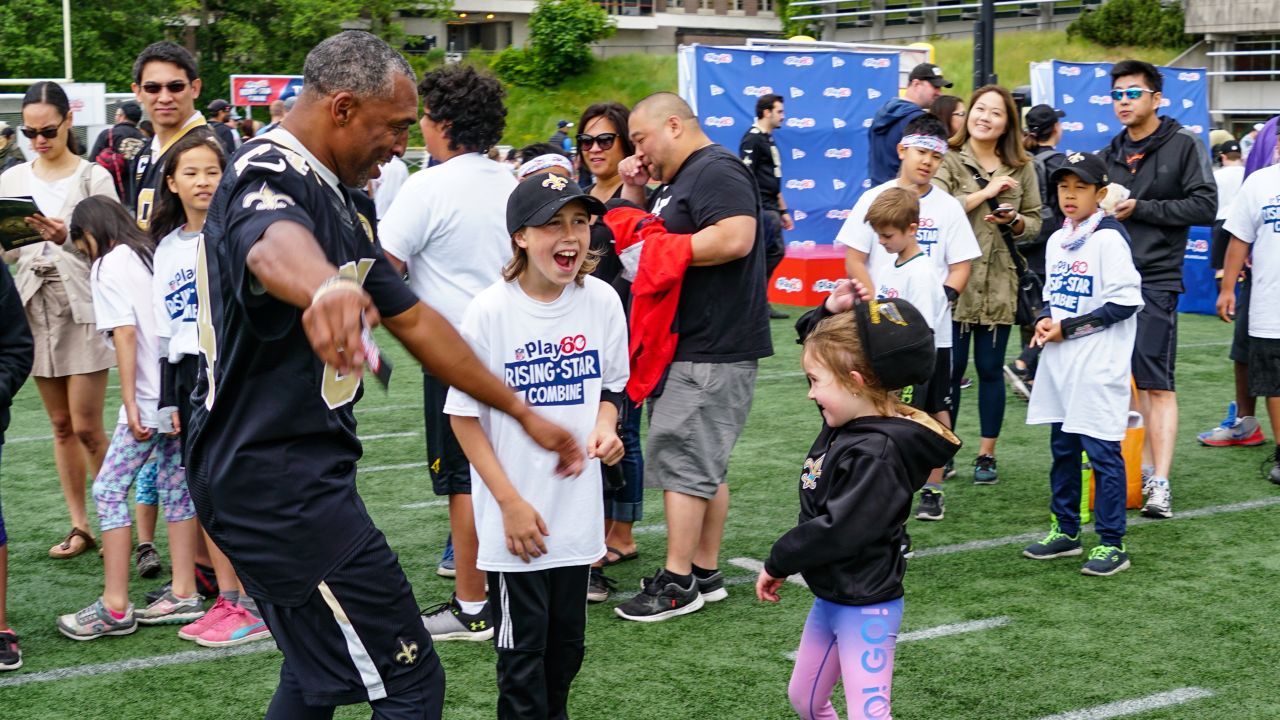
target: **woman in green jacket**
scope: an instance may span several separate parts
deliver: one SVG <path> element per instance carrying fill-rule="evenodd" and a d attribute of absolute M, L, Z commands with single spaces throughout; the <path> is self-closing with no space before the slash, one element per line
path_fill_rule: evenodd
<path fill-rule="evenodd" d="M 1041 225 L 1040 212 L 1041 198 L 1033 163 L 1021 145 L 1020 113 L 1009 91 L 999 86 L 983 86 L 972 94 L 964 128 L 950 140 L 952 151 L 946 155 L 934 182 L 962 202 L 983 254 L 973 261 L 970 279 L 954 308 L 952 408 L 953 426 L 958 418 L 960 382 L 967 368 L 971 343 L 978 376 L 978 400 L 981 434 L 979 454 L 975 462 L 974 483 L 991 485 L 998 481 L 995 452 L 1005 408 L 1006 393 L 1002 370 L 1011 328 L 1015 321 L 1017 276 L 1005 229 L 1011 242 L 1038 237 Z"/>

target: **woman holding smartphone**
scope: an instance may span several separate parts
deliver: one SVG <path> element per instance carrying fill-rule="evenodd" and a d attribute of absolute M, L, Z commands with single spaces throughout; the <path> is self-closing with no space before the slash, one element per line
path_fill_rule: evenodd
<path fill-rule="evenodd" d="M 114 356 L 96 331 L 89 277 L 89 262 L 68 239 L 67 219 L 79 202 L 90 195 L 102 195 L 118 200 L 111 175 L 106 169 L 81 158 L 79 144 L 72 132 L 72 115 L 67 94 L 56 82 L 42 81 L 31 86 L 23 98 L 21 133 L 29 139 L 37 159 L 12 167 L 0 176 L 0 196 L 30 196 L 41 213 L 25 220 L 45 240 L 5 254 L 6 262 L 17 264 L 16 283 L 35 342 L 33 376 L 52 426 L 56 467 L 70 516 L 71 530 L 48 553 L 57 560 L 74 557 L 97 546 L 90 530 L 85 501 L 86 479 L 98 475 L 107 447 L 103 416 L 108 369 L 114 365 Z"/>
<path fill-rule="evenodd" d="M 981 435 L 979 454 L 974 463 L 974 484 L 997 483 L 996 446 L 1004 414 L 1006 394 L 1002 368 L 1017 305 L 1017 277 L 1011 245 L 1021 240 L 1035 238 L 1039 235 L 1041 197 L 1033 163 L 1023 148 L 1019 111 L 1009 90 L 998 86 L 983 86 L 972 94 L 964 127 L 950 140 L 952 152 L 946 155 L 934 181 L 963 204 L 983 254 L 972 262 L 971 278 L 953 308 L 952 423 L 959 422 L 960 381 L 967 369 L 971 344 L 979 382 L 978 400 Z"/>

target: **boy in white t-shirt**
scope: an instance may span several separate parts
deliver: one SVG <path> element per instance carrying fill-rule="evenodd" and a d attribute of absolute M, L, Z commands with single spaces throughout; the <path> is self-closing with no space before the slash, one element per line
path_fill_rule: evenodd
<path fill-rule="evenodd" d="M 600 461 L 611 465 L 620 461 L 624 449 L 616 431 L 617 415 L 629 374 L 626 321 L 618 294 L 607 284 L 589 275 L 597 260 L 589 254 L 590 216 L 605 214 L 605 206 L 566 178 L 546 173 L 521 183 L 508 199 L 506 218 L 514 253 L 499 282 L 478 294 L 466 310 L 460 329 L 482 362 L 538 412 L 574 432 L 586 445 L 590 462 L 577 478 L 556 477 L 557 457 L 535 446 L 511 418 L 479 404 L 456 389 L 450 389 L 444 410 L 471 465 L 474 515 L 479 544 L 476 567 L 488 573 L 489 606 L 494 607 L 500 718 L 564 718 L 569 687 L 583 660 L 588 579 L 591 564 L 605 554 Z"/>
<path fill-rule="evenodd" d="M 1051 509 L 1054 519 L 1049 535 L 1022 551 L 1027 558 L 1043 560 L 1082 554 L 1079 511 L 1081 496 L 1082 452 L 1088 452 L 1096 486 L 1095 527 L 1102 543 L 1091 551 L 1081 570 L 1084 575 L 1110 576 L 1131 566 L 1123 541 L 1126 527 L 1126 469 L 1120 446 L 1127 428 L 1131 398 L 1131 357 L 1137 329 L 1136 313 L 1142 308 L 1141 278 L 1133 262 L 1128 235 L 1123 226 L 1099 208 L 1109 182 L 1104 161 L 1092 154 L 1072 153 L 1064 166 L 1053 172 L 1048 181 L 1057 188 L 1059 204 L 1066 218 L 1063 228 L 1054 233 L 1046 243 L 1045 308 L 1036 324 L 1035 343 L 1043 347 L 1027 411 L 1027 424 L 1051 424 Z"/>
<path fill-rule="evenodd" d="M 858 280 L 867 288 L 876 288 L 878 270 L 893 262 L 892 256 L 879 246 L 876 234 L 866 222 L 867 210 L 880 194 L 894 187 L 916 192 L 919 199 L 920 214 L 917 233 L 918 245 L 936 272 L 937 281 L 947 300 L 943 317 L 934 328 L 938 351 L 934 375 L 929 384 L 945 395 L 945 407 L 932 416 L 950 429 L 950 385 L 952 336 L 951 305 L 964 289 L 969 278 L 971 261 L 982 254 L 963 206 L 955 197 L 933 187 L 932 181 L 948 148 L 946 126 L 927 112 L 908 123 L 897 149 L 901 162 L 899 178 L 867 190 L 858 200 L 835 239 L 846 246 L 846 270 L 850 278 Z M 942 479 L 954 475 L 953 461 L 949 461 L 943 473 L 932 479 L 915 517 L 922 520 L 942 520 L 943 512 L 940 485 Z"/>
<path fill-rule="evenodd" d="M 1241 274 L 1247 257 L 1252 256 L 1250 300 L 1248 310 L 1248 375 L 1250 396 L 1265 396 L 1276 447 L 1273 466 L 1269 473 L 1270 481 L 1280 485 L 1280 349 L 1280 318 L 1273 309 L 1280 298 L 1280 165 L 1273 165 L 1254 172 L 1244 181 L 1238 197 L 1229 211 L 1223 227 L 1231 237 L 1224 262 L 1224 275 L 1217 306 L 1218 316 L 1229 323 L 1235 319 L 1235 279 Z"/>

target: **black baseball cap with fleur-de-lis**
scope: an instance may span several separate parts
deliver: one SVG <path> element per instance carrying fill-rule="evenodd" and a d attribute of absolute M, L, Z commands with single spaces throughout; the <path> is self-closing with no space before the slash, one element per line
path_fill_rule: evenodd
<path fill-rule="evenodd" d="M 519 183 L 508 199 L 506 214 L 507 231 L 512 234 L 524 227 L 534 227 L 543 225 L 550 221 L 563 206 L 575 201 L 582 201 L 591 215 L 602 216 L 608 211 L 603 202 L 583 192 L 577 183 L 561 175 L 546 173 L 529 178 Z"/>
<path fill-rule="evenodd" d="M 1050 175 L 1049 182 L 1051 186 L 1055 186 L 1061 177 L 1069 174 L 1077 176 L 1086 183 L 1098 186 L 1106 186 L 1110 183 L 1105 164 L 1098 156 L 1090 153 L 1075 152 L 1067 156 L 1065 165 L 1058 168 Z"/>

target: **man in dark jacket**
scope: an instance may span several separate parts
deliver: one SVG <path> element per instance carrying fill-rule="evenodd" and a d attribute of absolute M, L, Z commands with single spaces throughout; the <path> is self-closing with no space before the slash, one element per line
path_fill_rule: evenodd
<path fill-rule="evenodd" d="M 13 399 L 29 374 L 33 363 L 33 342 L 21 300 L 11 275 L 6 268 L 0 266 L 0 450 L 3 449 L 4 433 L 10 421 L 9 410 Z M 8 626 L 6 614 L 7 568 L 7 536 L 4 528 L 3 515 L 0 510 L 0 672 L 18 669 L 22 664 L 17 634 Z"/>
<path fill-rule="evenodd" d="M 113 126 L 99 134 L 88 156 L 89 162 L 96 162 L 100 154 L 110 146 L 125 161 L 118 172 L 112 172 L 118 196 L 127 199 L 132 193 L 132 174 L 129 170 L 129 166 L 137 155 L 147 146 L 148 140 L 137 127 L 142 118 L 142 106 L 136 101 L 130 100 L 121 104 L 116 112 Z M 111 172 L 111 167 L 107 163 L 106 168 Z"/>
<path fill-rule="evenodd" d="M 951 88 L 954 84 L 944 78 L 941 69 L 931 63 L 920 63 L 909 73 L 909 83 L 902 97 L 892 99 L 877 112 L 872 124 L 869 140 L 869 157 L 868 172 L 872 187 L 896 178 L 900 168 L 897 147 L 907 123 L 915 117 L 924 112 L 941 93 L 941 88 Z"/>
<path fill-rule="evenodd" d="M 1177 298 L 1183 290 L 1182 269 L 1189 226 L 1213 224 L 1218 199 L 1210 160 L 1203 141 L 1173 119 L 1156 115 L 1162 98 L 1162 79 L 1158 70 L 1149 63 L 1127 59 L 1114 65 L 1111 73 L 1113 109 L 1124 128 L 1101 153 L 1111 178 L 1131 191 L 1129 198 L 1117 204 L 1113 212 L 1129 232 L 1135 264 L 1142 277 L 1143 307 L 1139 314 L 1132 367 L 1147 428 L 1143 471 L 1147 501 L 1141 512 L 1148 517 L 1172 518 L 1169 477 L 1177 431 L 1177 409 L 1174 380 L 1177 339 Z"/>

